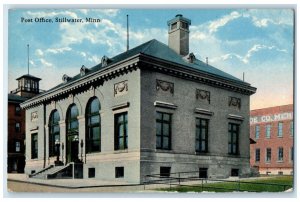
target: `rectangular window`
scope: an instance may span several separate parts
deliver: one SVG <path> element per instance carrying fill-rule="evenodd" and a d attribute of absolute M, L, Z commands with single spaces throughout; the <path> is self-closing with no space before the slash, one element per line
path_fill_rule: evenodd
<path fill-rule="evenodd" d="M 271 136 L 271 126 L 272 125 L 268 124 L 266 126 L 266 138 L 268 138 L 268 140 Z"/>
<path fill-rule="evenodd" d="M 235 177 L 239 176 L 239 169 L 231 169 L 231 176 L 235 176 Z"/>
<path fill-rule="evenodd" d="M 21 113 L 21 109 L 19 105 L 16 105 L 15 108 L 15 115 L 19 116 Z"/>
<path fill-rule="evenodd" d="M 16 141 L 15 144 L 15 152 L 20 152 L 21 150 L 21 146 L 20 141 Z"/>
<path fill-rule="evenodd" d="M 119 114 L 117 114 L 115 116 L 115 150 L 120 150 L 129 148 L 128 147 L 128 121 L 127 112 Z"/>
<path fill-rule="evenodd" d="M 271 148 L 267 148 L 266 151 L 266 162 L 271 162 Z"/>
<path fill-rule="evenodd" d="M 196 121 L 196 152 L 200 152 L 204 153 L 208 152 L 208 121 L 207 119 L 203 119 L 197 118 Z"/>
<path fill-rule="evenodd" d="M 258 139 L 259 139 L 260 133 L 260 127 L 261 126 L 257 125 L 255 127 L 255 138 Z"/>
<path fill-rule="evenodd" d="M 16 124 L 15 122 L 15 132 L 20 132 L 21 131 L 20 124 L 18 121 Z"/>
<path fill-rule="evenodd" d="M 170 177 L 170 175 L 171 167 L 160 167 L 160 176 L 163 177 Z"/>
<path fill-rule="evenodd" d="M 278 137 L 282 137 L 283 135 L 283 124 L 284 123 L 280 122 L 278 124 Z"/>
<path fill-rule="evenodd" d="M 95 178 L 95 168 L 88 168 L 88 178 Z"/>
<path fill-rule="evenodd" d="M 293 161 L 294 157 L 294 149 L 295 148 L 291 147 L 290 152 L 290 160 Z"/>
<path fill-rule="evenodd" d="M 283 149 L 284 148 L 280 147 L 278 149 L 278 161 L 283 161 Z"/>
<path fill-rule="evenodd" d="M 292 120 L 290 123 L 290 136 L 293 136 L 294 130 L 294 125 Z"/>
<path fill-rule="evenodd" d="M 208 178 L 208 175 L 207 174 L 208 168 L 199 168 L 199 178 Z"/>
<path fill-rule="evenodd" d="M 258 147 L 255 151 L 255 161 L 258 162 L 260 161 L 260 150 Z"/>
<path fill-rule="evenodd" d="M 237 155 L 239 152 L 239 125 L 237 124 L 229 123 L 228 128 L 228 153 L 231 154 Z"/>
<path fill-rule="evenodd" d="M 38 135 L 39 134 L 35 133 L 31 135 L 31 159 L 36 159 L 38 156 Z"/>
<path fill-rule="evenodd" d="M 124 167 L 115 167 L 115 178 L 123 178 L 124 176 Z"/>
<path fill-rule="evenodd" d="M 171 148 L 171 114 L 159 112 L 156 112 L 156 148 L 159 149 L 163 149 L 170 150 Z"/>

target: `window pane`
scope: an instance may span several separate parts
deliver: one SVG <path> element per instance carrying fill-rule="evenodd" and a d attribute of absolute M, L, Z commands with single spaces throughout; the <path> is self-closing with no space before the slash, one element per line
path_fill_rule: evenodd
<path fill-rule="evenodd" d="M 96 124 L 100 123 L 100 116 L 99 115 L 95 115 L 95 116 L 90 117 L 91 121 L 91 124 Z"/>
<path fill-rule="evenodd" d="M 197 140 L 196 143 L 196 151 L 199 151 L 200 149 L 200 141 Z"/>
<path fill-rule="evenodd" d="M 206 148 L 205 141 L 202 141 L 201 144 L 201 150 L 203 151 L 207 150 L 206 149 L 205 146 Z"/>
<path fill-rule="evenodd" d="M 92 139 L 95 140 L 99 140 L 100 138 L 100 132 L 99 127 L 93 127 L 92 130 Z"/>
<path fill-rule="evenodd" d="M 167 137 L 163 137 L 163 148 L 168 149 L 169 147 L 169 138 Z"/>
<path fill-rule="evenodd" d="M 78 122 L 76 119 L 74 122 L 73 120 L 70 124 L 70 129 L 77 129 L 78 127 Z"/>
<path fill-rule="evenodd" d="M 162 113 L 157 112 L 156 115 L 156 119 L 158 120 L 162 120 Z"/>
<path fill-rule="evenodd" d="M 164 114 L 163 117 L 164 122 L 165 121 L 169 121 L 170 119 L 170 115 L 168 114 Z"/>
<path fill-rule="evenodd" d="M 58 123 L 60 119 L 58 111 L 55 111 L 53 115 L 53 123 Z"/>
<path fill-rule="evenodd" d="M 76 106 L 77 105 L 73 105 L 71 108 L 71 120 L 73 118 L 77 118 L 78 114 L 78 110 Z"/>
<path fill-rule="evenodd" d="M 119 130 L 118 131 L 119 137 L 123 137 L 124 135 L 124 125 L 122 124 L 120 125 L 119 126 Z"/>
<path fill-rule="evenodd" d="M 53 133 L 55 133 L 59 132 L 59 127 L 60 126 L 56 125 L 54 126 L 53 127 Z"/>
<path fill-rule="evenodd" d="M 93 113 L 97 113 L 96 112 L 98 113 L 100 109 L 100 103 L 98 99 L 96 97 L 91 103 L 91 107 L 90 105 L 91 109 L 90 107 L 91 111 L 89 112 Z"/>
<path fill-rule="evenodd" d="M 156 146 L 157 148 L 161 148 L 162 147 L 161 142 L 161 136 L 157 136 L 156 139 Z"/>
<path fill-rule="evenodd" d="M 123 117 L 124 116 L 120 115 L 118 117 L 118 123 L 120 123 L 118 124 L 123 123 Z"/>
<path fill-rule="evenodd" d="M 164 123 L 163 126 L 163 135 L 165 136 L 169 136 L 170 135 L 169 130 L 169 124 Z"/>
<path fill-rule="evenodd" d="M 196 130 L 196 139 L 200 139 L 201 138 L 200 135 L 200 128 L 197 127 Z"/>
<path fill-rule="evenodd" d="M 122 149 L 124 148 L 124 139 L 123 138 L 119 138 L 119 148 Z"/>

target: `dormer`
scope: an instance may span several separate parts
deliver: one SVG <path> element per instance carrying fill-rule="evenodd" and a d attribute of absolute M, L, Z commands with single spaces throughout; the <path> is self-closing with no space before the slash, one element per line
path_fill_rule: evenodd
<path fill-rule="evenodd" d="M 65 84 L 66 83 L 72 78 L 67 75 L 65 73 L 62 78 L 62 80 Z"/>
<path fill-rule="evenodd" d="M 83 65 L 82 66 L 80 69 L 80 75 L 83 76 L 89 71 L 89 69 Z"/>
<path fill-rule="evenodd" d="M 104 55 L 101 60 L 102 67 L 106 67 L 111 61 L 111 59 L 110 59 L 106 56 Z"/>

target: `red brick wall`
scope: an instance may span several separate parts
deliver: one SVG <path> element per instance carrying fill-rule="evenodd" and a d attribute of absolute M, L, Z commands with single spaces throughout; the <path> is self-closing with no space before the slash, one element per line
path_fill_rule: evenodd
<path fill-rule="evenodd" d="M 25 131 L 25 111 L 23 110 L 22 109 L 20 115 L 16 115 L 15 110 L 15 106 L 20 105 L 16 103 L 8 103 L 8 153 L 15 153 L 15 140 L 16 140 L 20 141 L 21 145 L 21 149 L 20 153 L 24 153 L 24 149 Z M 16 132 L 15 125 L 18 121 L 20 124 L 20 132 Z"/>
<path fill-rule="evenodd" d="M 291 153 L 290 151 L 293 146 L 293 136 L 291 133 L 290 127 L 292 119 L 276 121 L 271 122 L 253 123 L 250 124 L 250 137 L 257 142 L 254 144 L 250 145 L 250 162 L 251 166 L 258 166 L 260 170 L 264 172 L 265 175 L 266 169 L 271 170 L 275 172 L 279 172 L 281 170 L 292 169 L 294 163 L 290 160 L 291 158 Z M 256 110 L 252 110 L 250 113 L 250 117 L 258 116 L 271 115 L 278 114 L 286 112 L 293 112 L 293 105 L 285 105 L 281 106 Z M 265 162 L 266 156 L 266 148 L 271 148 L 271 159 L 270 163 Z M 283 123 L 283 137 L 278 137 L 278 125 L 279 121 Z M 283 161 L 278 163 L 278 150 L 279 146 L 283 148 Z M 267 123 L 271 125 L 271 137 L 266 139 L 266 127 Z M 255 163 L 255 152 L 256 148 L 260 148 L 260 161 Z M 256 125 L 260 125 L 260 134 L 258 139 L 255 138 L 255 129 Z"/>

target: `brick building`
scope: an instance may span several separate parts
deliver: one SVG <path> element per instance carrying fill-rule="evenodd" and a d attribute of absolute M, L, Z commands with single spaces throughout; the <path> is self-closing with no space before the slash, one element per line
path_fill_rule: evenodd
<path fill-rule="evenodd" d="M 30 98 L 36 95 L 40 92 L 39 88 L 39 84 L 40 78 L 35 77 L 31 75 L 27 74 L 20 77 L 16 79 L 18 82 L 18 88 L 12 91 L 8 95 L 8 141 L 7 172 L 10 173 L 24 173 L 25 161 L 25 110 L 21 109 L 20 104 Z"/>
<path fill-rule="evenodd" d="M 294 152 L 293 141 L 294 137 L 293 114 L 293 106 L 292 104 L 286 105 L 267 108 L 254 110 L 250 111 L 250 137 L 257 142 L 254 144 L 250 144 L 250 163 L 252 167 L 258 168 L 260 174 L 293 174 L 293 162 Z"/>

